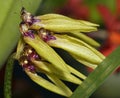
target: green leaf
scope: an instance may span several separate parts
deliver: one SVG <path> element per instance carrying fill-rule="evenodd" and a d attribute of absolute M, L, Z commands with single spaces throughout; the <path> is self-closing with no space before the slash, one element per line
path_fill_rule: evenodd
<path fill-rule="evenodd" d="M 64 32 L 77 32 L 75 31 L 80 32 L 88 32 L 95 31 L 97 30 L 97 26 L 99 26 L 99 25 L 89 22 L 86 21 L 73 19 L 62 15 L 56 14 L 45 14 L 47 15 L 37 16 L 34 18 L 41 21 L 35 23 L 30 26 L 30 29 L 40 30 L 38 29 L 42 28 L 55 32 L 63 33 Z"/>
<path fill-rule="evenodd" d="M 0 15 L 1 13 L 0 18 L 0 41 L 2 46 L 0 46 L 0 69 L 14 48 L 16 44 L 17 43 L 20 36 L 19 31 L 20 15 L 20 11 L 23 5 L 23 7 L 24 7 L 32 13 L 35 13 L 37 10 L 40 4 L 41 0 L 6 0 L 8 1 L 4 0 L 0 0 L 0 5 L 2 9 L 1 11 L 0 9 Z"/>
<path fill-rule="evenodd" d="M 120 55 L 120 47 L 117 48 L 117 49 L 104 60 L 103 61 L 103 62 L 99 64 L 99 65 L 86 79 L 74 92 L 72 96 L 69 98 L 89 98 L 90 95 L 98 88 L 111 73 L 120 65 L 120 59 L 119 61 Z"/>

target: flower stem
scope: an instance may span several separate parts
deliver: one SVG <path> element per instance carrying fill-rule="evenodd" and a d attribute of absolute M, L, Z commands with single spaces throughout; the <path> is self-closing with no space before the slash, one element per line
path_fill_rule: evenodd
<path fill-rule="evenodd" d="M 14 54 L 12 54 L 9 58 L 6 65 L 5 71 L 4 84 L 4 98 L 11 98 L 12 94 L 11 93 L 11 89 L 12 81 L 11 83 L 12 79 L 13 67 L 14 61 L 14 57 L 13 59 Z"/>

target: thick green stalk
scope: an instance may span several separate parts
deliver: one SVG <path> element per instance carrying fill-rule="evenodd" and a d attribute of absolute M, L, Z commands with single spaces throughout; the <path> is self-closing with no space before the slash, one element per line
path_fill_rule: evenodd
<path fill-rule="evenodd" d="M 14 62 L 14 60 L 13 56 L 14 55 L 10 56 L 7 62 L 5 71 L 4 84 L 4 98 L 11 98 L 12 95 L 11 92 L 12 78 L 13 68 L 14 64 L 13 66 Z"/>

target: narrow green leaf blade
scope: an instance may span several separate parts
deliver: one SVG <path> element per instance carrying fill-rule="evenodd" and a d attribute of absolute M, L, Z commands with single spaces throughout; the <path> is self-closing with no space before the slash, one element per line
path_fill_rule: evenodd
<path fill-rule="evenodd" d="M 72 96 L 69 98 L 89 98 L 90 95 L 98 88 L 111 73 L 120 65 L 120 59 L 119 61 L 120 55 L 120 47 L 117 48 L 117 49 L 104 60 L 103 61 L 86 79 L 74 92 Z"/>

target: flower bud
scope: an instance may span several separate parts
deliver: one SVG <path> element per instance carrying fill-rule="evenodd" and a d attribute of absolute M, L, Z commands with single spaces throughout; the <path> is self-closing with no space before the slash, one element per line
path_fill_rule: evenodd
<path fill-rule="evenodd" d="M 22 9 L 21 14 L 22 12 L 21 16 L 23 21 L 24 22 L 30 26 L 30 29 L 38 30 L 42 28 L 55 32 L 63 33 L 66 32 L 75 32 L 75 31 L 79 32 L 77 31 L 82 32 L 89 32 L 98 30 L 96 28 L 96 26 L 97 26 L 99 25 L 95 24 L 85 21 L 81 20 L 76 20 L 62 15 L 56 14 L 49 14 L 41 16 L 34 16 L 32 15 L 24 9 Z"/>
<path fill-rule="evenodd" d="M 36 22 L 29 27 L 32 29 L 38 30 L 42 28 L 43 28 L 51 31 L 60 33 L 69 32 L 73 32 L 77 31 L 82 32 L 87 32 L 96 31 L 97 30 L 96 27 L 89 25 L 91 26 L 87 25 L 86 25 L 82 23 L 79 21 L 73 20 L 75 21 L 72 20 L 70 20 L 68 19 L 69 20 L 65 19 L 61 18 L 62 19 L 57 18 L 59 19 L 55 19 L 43 20 L 39 21 L 41 22 Z"/>
<path fill-rule="evenodd" d="M 35 60 L 31 62 L 35 63 L 33 64 L 38 67 L 39 71 L 40 71 L 46 74 L 51 74 L 57 77 L 59 77 L 59 79 L 70 82 L 76 84 L 80 84 L 83 82 L 78 78 L 77 78 L 73 75 L 69 73 L 68 75 L 68 73 L 64 73 L 64 76 L 63 74 L 58 72 L 58 71 L 55 70 L 57 69 L 53 69 L 55 68 L 51 66 L 55 66 L 47 62 L 41 61 L 37 61 Z M 85 76 L 81 74 L 80 73 L 80 72 L 77 74 L 74 75 L 79 75 L 78 74 L 82 76 L 83 77 L 79 77 L 85 79 Z M 69 68 L 70 71 L 72 68 Z M 74 74 L 74 72 L 70 72 L 73 73 Z"/>

